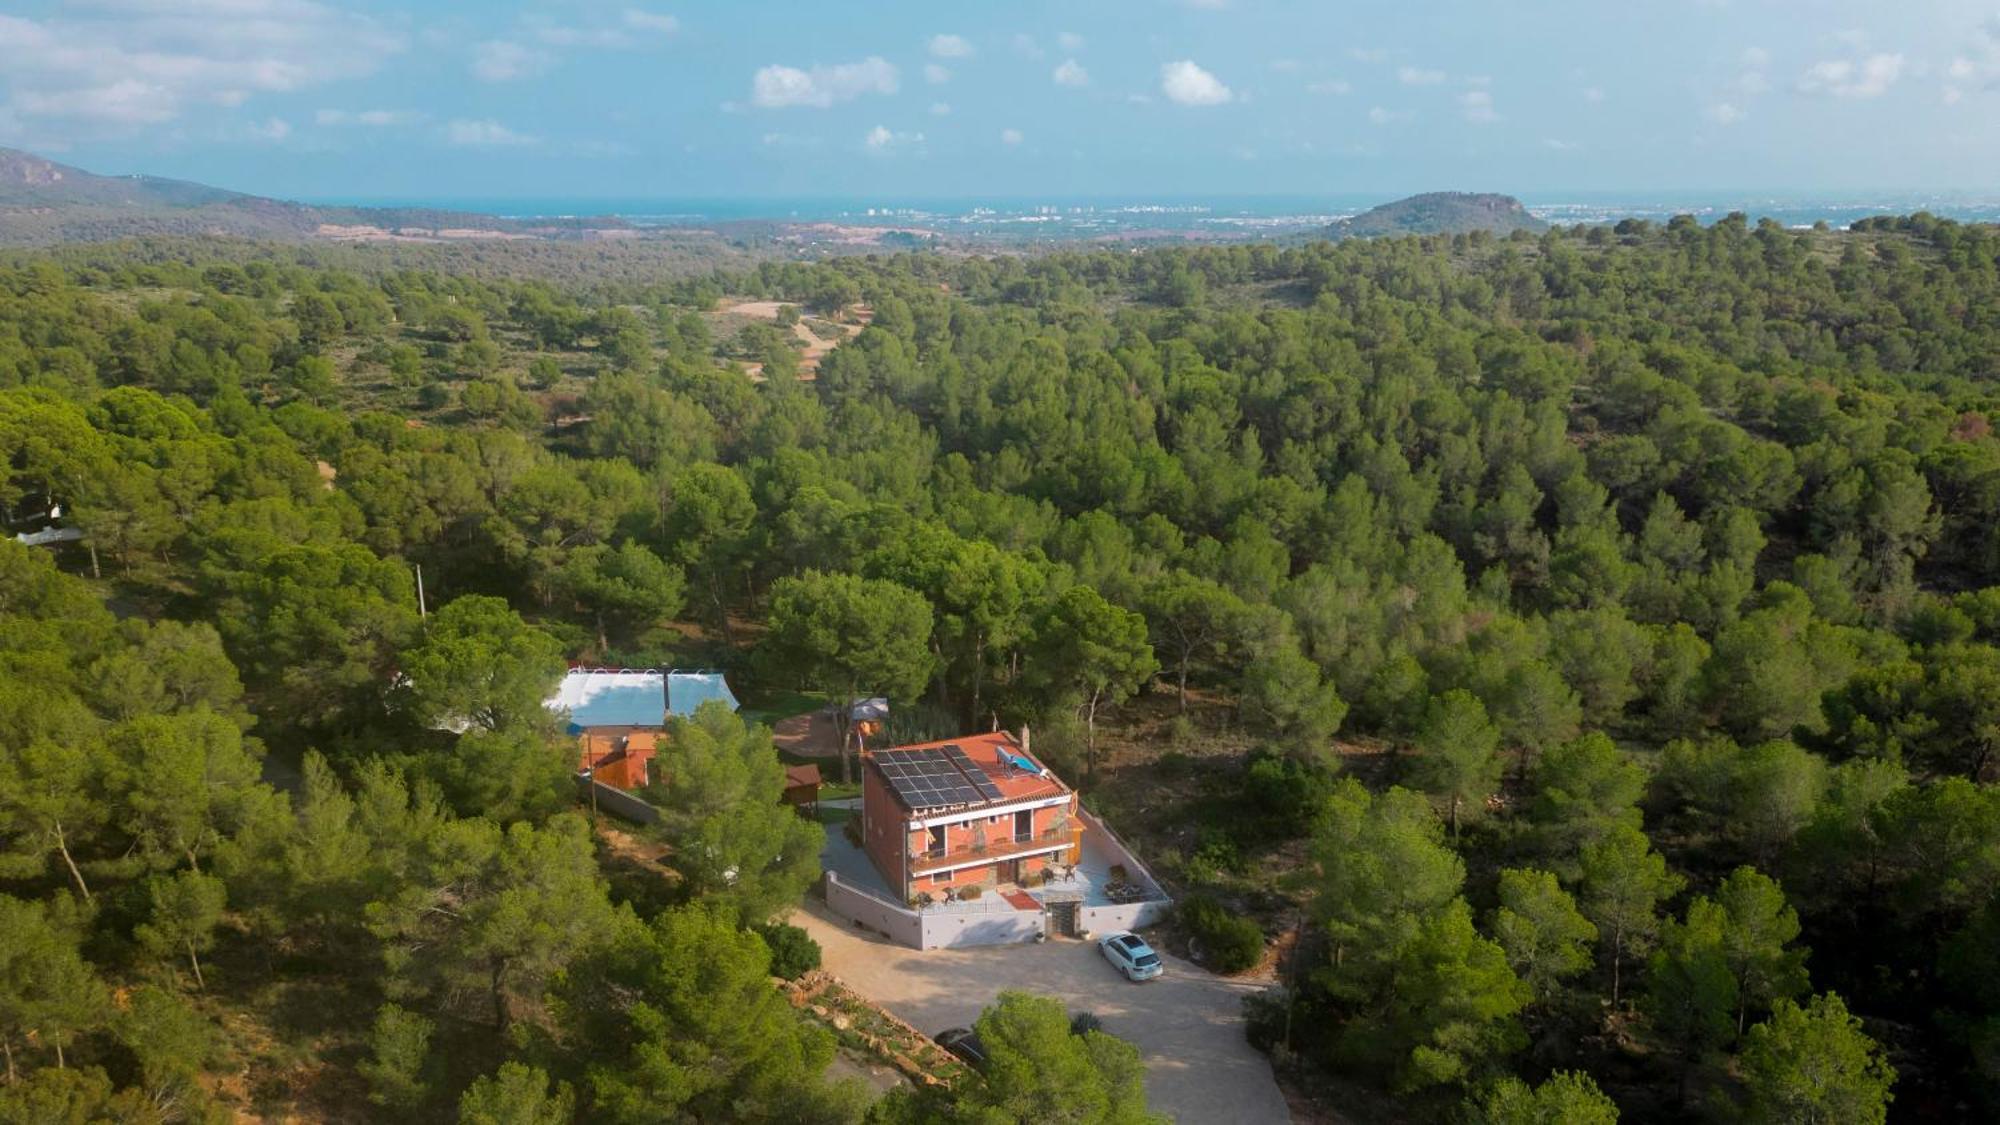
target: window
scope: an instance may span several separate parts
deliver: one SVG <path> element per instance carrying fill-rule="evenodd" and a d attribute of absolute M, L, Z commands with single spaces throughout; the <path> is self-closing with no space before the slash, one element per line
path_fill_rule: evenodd
<path fill-rule="evenodd" d="M 931 874 L 929 878 L 933 884 L 948 884 L 951 880 L 951 872 L 939 871 Z"/>

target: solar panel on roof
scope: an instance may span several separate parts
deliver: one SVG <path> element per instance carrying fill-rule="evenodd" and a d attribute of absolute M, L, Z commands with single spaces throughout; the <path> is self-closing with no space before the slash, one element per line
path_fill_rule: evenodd
<path fill-rule="evenodd" d="M 949 746 L 934 750 L 915 751 L 889 750 L 878 752 L 875 759 L 878 767 L 902 801 L 913 810 L 969 805 L 1002 799 L 1002 795 L 958 746 Z"/>
<path fill-rule="evenodd" d="M 985 800 L 1000 800 L 1004 795 L 962 748 L 956 745 L 951 745 L 944 748 L 945 756 L 962 770 L 964 775 Z"/>

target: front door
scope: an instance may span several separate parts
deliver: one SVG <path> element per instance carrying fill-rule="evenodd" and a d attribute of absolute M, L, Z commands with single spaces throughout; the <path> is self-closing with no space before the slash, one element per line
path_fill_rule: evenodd
<path fill-rule="evenodd" d="M 1073 937 L 1077 935 L 1079 902 L 1059 902 L 1050 904 L 1050 908 L 1057 933 L 1064 936 Z"/>

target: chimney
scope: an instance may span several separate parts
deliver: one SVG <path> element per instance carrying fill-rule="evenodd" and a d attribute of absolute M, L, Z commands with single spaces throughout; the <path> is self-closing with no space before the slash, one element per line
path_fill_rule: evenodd
<path fill-rule="evenodd" d="M 1030 747 L 1030 730 L 1028 725 L 1024 721 L 1019 734 L 1018 741 L 1023 754 L 1027 754 L 1031 752 Z"/>

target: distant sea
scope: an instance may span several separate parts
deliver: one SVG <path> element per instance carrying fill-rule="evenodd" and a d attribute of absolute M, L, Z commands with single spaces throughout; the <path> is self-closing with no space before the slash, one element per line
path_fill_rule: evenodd
<path fill-rule="evenodd" d="M 845 197 L 791 198 L 696 198 L 478 197 L 317 199 L 323 204 L 439 208 L 518 219 L 613 215 L 639 226 L 701 226 L 746 221 L 815 222 L 922 228 L 976 234 L 1082 237 L 1152 230 L 1239 236 L 1308 230 L 1399 197 L 1357 193 L 1325 195 L 1261 195 L 918 199 Z M 1922 211 L 1963 221 L 2000 222 L 2000 195 L 1898 192 L 1797 195 L 1778 193 L 1683 192 L 1652 195 L 1581 192 L 1522 194 L 1524 206 L 1539 217 L 1561 225 L 1607 222 L 1629 217 L 1660 221 L 1686 213 L 1707 224 L 1739 210 L 1756 220 L 1768 217 L 1788 227 L 1807 227 L 1822 221 L 1837 227 L 1874 215 L 1899 215 Z"/>

